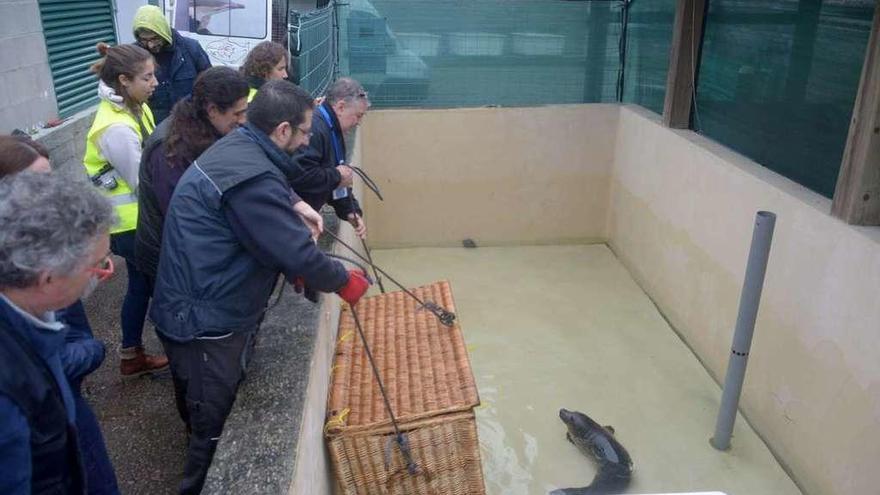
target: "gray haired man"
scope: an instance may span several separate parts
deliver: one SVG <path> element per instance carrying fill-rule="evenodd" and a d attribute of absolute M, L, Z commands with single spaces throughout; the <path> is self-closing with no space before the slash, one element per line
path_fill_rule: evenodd
<path fill-rule="evenodd" d="M 368 95 L 360 83 L 350 78 L 340 78 L 329 87 L 325 101 L 315 109 L 312 119 L 312 135 L 307 146 L 298 151 L 294 158 L 305 172 L 290 178 L 291 185 L 298 195 L 318 212 L 326 204 L 332 205 L 338 217 L 351 223 L 359 237 L 365 238 L 366 228 L 362 218 L 362 211 L 357 200 L 353 197 L 351 189 L 353 176 L 352 169 L 346 162 L 346 146 L 344 135 L 358 125 L 370 106 Z"/>
<path fill-rule="evenodd" d="M 71 305 L 113 272 L 109 255 L 109 230 L 115 220 L 112 205 L 92 185 L 60 175 L 24 171 L 0 180 L 0 363 L 0 463 L 4 469 L 0 481 L 0 493 L 83 493 L 83 473 L 76 440 L 74 399 L 62 366 L 61 353 L 65 343 L 64 326 L 55 319 L 54 311 Z"/>

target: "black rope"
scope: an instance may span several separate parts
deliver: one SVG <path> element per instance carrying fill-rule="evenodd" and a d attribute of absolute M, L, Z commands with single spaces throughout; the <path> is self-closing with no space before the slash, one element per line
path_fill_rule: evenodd
<path fill-rule="evenodd" d="M 364 262 L 370 264 L 373 268 L 384 276 L 417 302 L 420 306 L 432 312 L 439 320 L 443 324 L 450 327 L 453 326 L 456 315 L 433 302 L 425 302 L 397 281 L 386 272 L 367 259 L 351 246 L 329 230 L 325 230 L 324 232 L 348 249 Z"/>
<path fill-rule="evenodd" d="M 366 186 L 374 192 L 380 201 L 384 201 L 378 186 L 367 174 L 362 168 L 352 165 L 346 165 L 350 168 L 362 179 Z"/>
<path fill-rule="evenodd" d="M 395 434 L 395 438 L 406 463 L 408 471 L 412 475 L 417 474 L 418 467 L 412 457 L 408 442 L 400 430 L 382 381 L 379 371 L 376 365 L 364 333 L 357 313 L 355 309 L 355 305 L 349 304 L 355 324 L 363 344 L 365 352 L 367 356 L 378 384 L 385 406 L 390 418 Z"/>
<path fill-rule="evenodd" d="M 359 167 L 352 165 L 348 165 L 362 180 L 367 187 L 374 192 L 380 201 L 385 201 L 378 186 L 364 170 Z M 373 267 L 374 276 L 382 294 L 387 293 L 382 282 L 382 279 L 373 263 L 372 257 L 369 249 L 364 239 L 361 238 L 362 245 L 368 259 L 369 264 Z"/>
<path fill-rule="evenodd" d="M 616 90 L 616 98 L 618 102 L 623 102 L 625 82 L 627 51 L 628 21 L 629 23 L 629 9 L 634 0 L 620 0 L 620 34 L 618 44 L 619 63 Z"/>
<path fill-rule="evenodd" d="M 353 264 L 366 274 L 368 270 L 358 261 L 348 257 L 331 253 L 325 253 L 326 256 L 346 261 Z"/>
<path fill-rule="evenodd" d="M 381 277 L 376 269 L 375 265 L 372 258 L 371 253 L 364 239 L 362 237 L 361 240 L 363 247 L 368 259 L 368 263 L 372 266 L 375 278 L 378 285 L 382 294 L 386 293 Z"/>
<path fill-rule="evenodd" d="M 264 312 L 268 312 L 270 310 L 274 309 L 280 302 L 284 293 L 285 288 L 287 284 L 283 280 L 283 274 L 279 277 L 282 278 L 281 283 L 281 287 L 278 293 L 274 302 L 269 306 L 264 309 Z M 276 285 L 278 282 L 276 278 Z"/>

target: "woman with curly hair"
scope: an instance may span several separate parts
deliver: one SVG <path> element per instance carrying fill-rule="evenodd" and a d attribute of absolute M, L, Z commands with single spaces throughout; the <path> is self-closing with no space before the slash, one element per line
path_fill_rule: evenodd
<path fill-rule="evenodd" d="M 193 161 L 215 142 L 245 122 L 247 106 L 248 83 L 237 70 L 226 67 L 215 67 L 205 70 L 196 80 L 191 97 L 182 100 L 175 105 L 169 118 L 159 125 L 145 145 L 140 168 L 138 203 L 140 212 L 136 229 L 135 256 L 138 267 L 151 282 L 155 281 L 164 220 L 176 184 Z"/>
<path fill-rule="evenodd" d="M 251 101 L 265 81 L 287 79 L 289 60 L 287 50 L 279 44 L 268 40 L 257 45 L 249 52 L 240 70 L 247 79 L 250 89 L 247 101 Z"/>

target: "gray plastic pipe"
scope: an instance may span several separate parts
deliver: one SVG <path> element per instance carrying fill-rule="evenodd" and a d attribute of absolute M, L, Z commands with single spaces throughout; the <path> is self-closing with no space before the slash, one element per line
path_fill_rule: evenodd
<path fill-rule="evenodd" d="M 730 446 L 730 442 L 743 384 L 765 275 L 772 241 L 776 217 L 774 213 L 760 210 L 756 215 L 752 241 L 747 264 L 729 362 L 727 370 L 714 434 L 709 443 L 718 450 L 727 450 Z"/>

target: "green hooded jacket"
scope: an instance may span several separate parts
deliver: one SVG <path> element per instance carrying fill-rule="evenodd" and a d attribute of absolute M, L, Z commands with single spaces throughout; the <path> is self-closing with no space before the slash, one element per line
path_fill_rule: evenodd
<path fill-rule="evenodd" d="M 167 20 L 159 7 L 151 5 L 146 5 L 139 8 L 134 16 L 133 25 L 133 32 L 136 34 L 139 29 L 147 29 L 155 33 L 165 40 L 169 45 L 173 45 L 173 40 L 171 28 Z"/>

